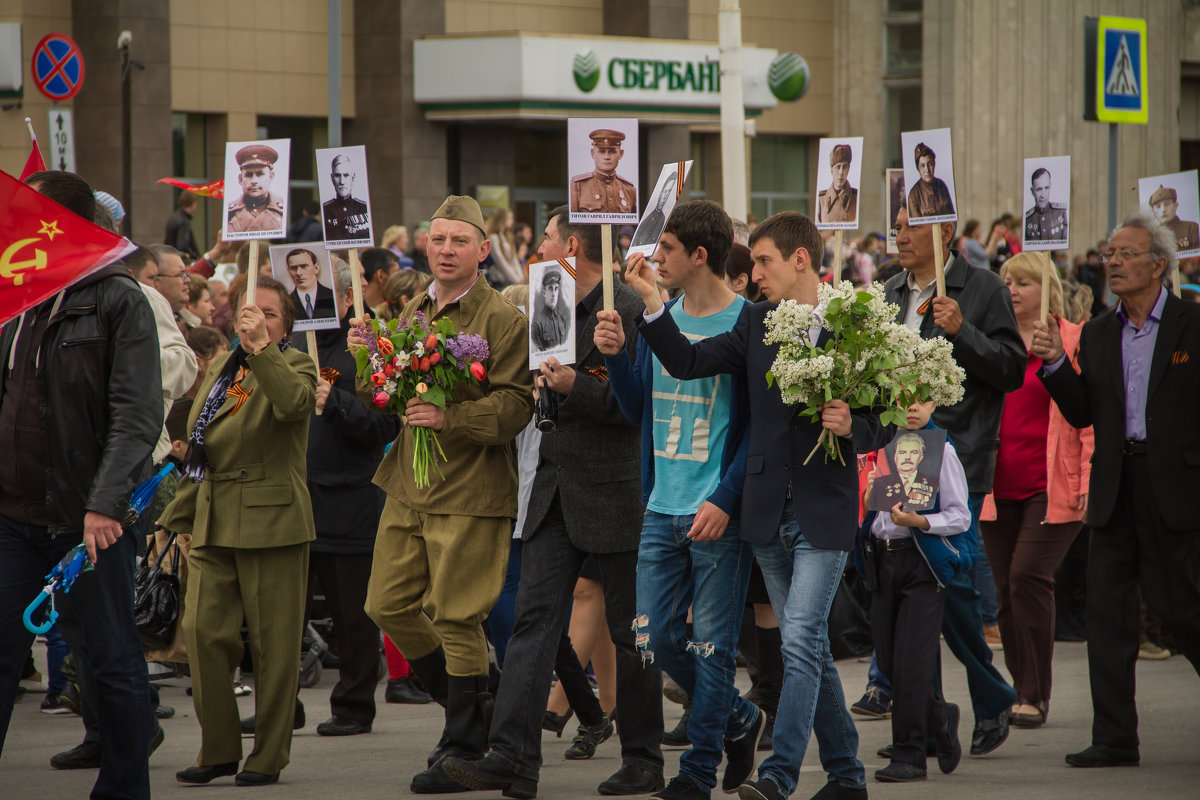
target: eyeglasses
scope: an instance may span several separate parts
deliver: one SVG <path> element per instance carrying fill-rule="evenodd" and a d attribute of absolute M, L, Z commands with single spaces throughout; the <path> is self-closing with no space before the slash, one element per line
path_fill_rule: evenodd
<path fill-rule="evenodd" d="M 187 271 L 180 271 L 182 272 L 171 274 L 160 273 L 155 277 L 155 281 L 167 279 L 180 279 L 187 280 Z"/>
<path fill-rule="evenodd" d="M 1107 264 L 1115 260 L 1124 263 L 1138 256 L 1147 254 L 1151 252 L 1150 250 L 1142 251 L 1132 251 L 1127 249 L 1123 249 L 1112 253 L 1103 254 L 1099 256 L 1101 264 Z"/>

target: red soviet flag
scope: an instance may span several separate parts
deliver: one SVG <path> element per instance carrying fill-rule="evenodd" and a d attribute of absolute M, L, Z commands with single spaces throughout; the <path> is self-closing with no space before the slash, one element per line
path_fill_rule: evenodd
<path fill-rule="evenodd" d="M 132 242 L 83 219 L 0 170 L 0 325 L 6 322 L 89 274 L 121 259 L 137 248 Z"/>
<path fill-rule="evenodd" d="M 23 181 L 36 172 L 43 171 L 47 169 L 39 148 L 37 141 L 33 138 L 32 145 L 32 149 L 19 179 Z"/>

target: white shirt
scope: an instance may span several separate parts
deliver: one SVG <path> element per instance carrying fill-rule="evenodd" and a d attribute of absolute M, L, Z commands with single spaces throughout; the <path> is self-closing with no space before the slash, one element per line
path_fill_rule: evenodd
<path fill-rule="evenodd" d="M 160 365 L 164 406 L 164 424 L 159 440 L 153 452 L 154 463 L 160 463 L 170 451 L 171 445 L 165 426 L 165 418 L 175 400 L 183 396 L 194 382 L 198 371 L 198 364 L 195 354 L 188 346 L 176 323 L 169 301 L 158 291 L 139 282 L 138 285 L 146 296 L 154 314 L 160 351 Z"/>
<path fill-rule="evenodd" d="M 919 314 L 918 310 L 927 300 L 931 300 L 936 290 L 936 279 L 923 288 L 916 283 L 911 273 L 907 273 L 906 285 L 909 293 L 907 306 L 903 321 L 905 326 L 914 331 L 919 331 L 920 326 L 923 315 Z"/>
<path fill-rule="evenodd" d="M 952 445 L 945 442 L 939 478 L 939 496 L 940 512 L 922 514 L 929 523 L 929 534 L 946 536 L 964 532 L 970 527 L 972 517 L 967 503 L 968 495 L 965 472 Z M 871 530 L 874 537 L 880 539 L 895 539 L 912 537 L 908 527 L 898 527 L 891 520 L 890 513 L 881 511 L 873 522 Z"/>

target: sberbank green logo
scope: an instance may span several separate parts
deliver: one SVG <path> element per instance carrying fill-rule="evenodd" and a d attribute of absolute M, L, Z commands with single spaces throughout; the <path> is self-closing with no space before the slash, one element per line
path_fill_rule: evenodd
<path fill-rule="evenodd" d="M 573 62 L 573 77 L 576 84 L 581 91 L 585 93 L 591 92 L 599 82 L 600 74 L 599 59 L 593 50 L 589 49 L 576 55 Z"/>
<path fill-rule="evenodd" d="M 768 74 L 768 85 L 773 95 L 781 101 L 794 101 L 802 97 L 808 89 L 810 81 L 809 67 L 803 57 L 793 52 L 779 54 L 771 63 Z"/>

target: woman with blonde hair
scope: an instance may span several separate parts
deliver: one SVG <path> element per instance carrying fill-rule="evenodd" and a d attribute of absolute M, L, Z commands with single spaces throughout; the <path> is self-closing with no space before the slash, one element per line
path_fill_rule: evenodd
<path fill-rule="evenodd" d="M 491 245 L 491 256 L 493 261 L 492 278 L 504 284 L 519 284 L 525 282 L 525 273 L 517 258 L 513 235 L 513 214 L 505 207 L 494 212 L 488 220 L 485 232 Z"/>
<path fill-rule="evenodd" d="M 425 290 L 429 282 L 429 276 L 410 268 L 398 270 L 389 277 L 384 289 L 384 303 L 380 308 L 379 318 L 385 322 L 400 317 L 403 309 L 410 300 Z"/>
<path fill-rule="evenodd" d="M 1018 727 L 1038 727 L 1046 721 L 1050 696 L 1055 619 L 1055 573 L 1079 531 L 1085 514 L 1093 443 L 1092 429 L 1075 429 L 1067 423 L 1038 378 L 1041 360 L 1029 355 L 1023 386 L 1006 397 L 1000 428 L 993 493 L 981 514 L 981 531 L 997 589 L 1000 633 L 1006 662 L 1019 698 L 1012 710 L 1011 724 Z M 1014 314 L 1028 350 L 1036 323 L 1047 313 L 1052 325 L 1057 323 L 1071 367 L 1077 370 L 1081 326 L 1064 318 L 1062 283 L 1046 254 L 1025 252 L 1007 259 L 999 272 L 1010 292 Z M 1048 312 L 1042 310 L 1042 281 L 1048 280 Z"/>

